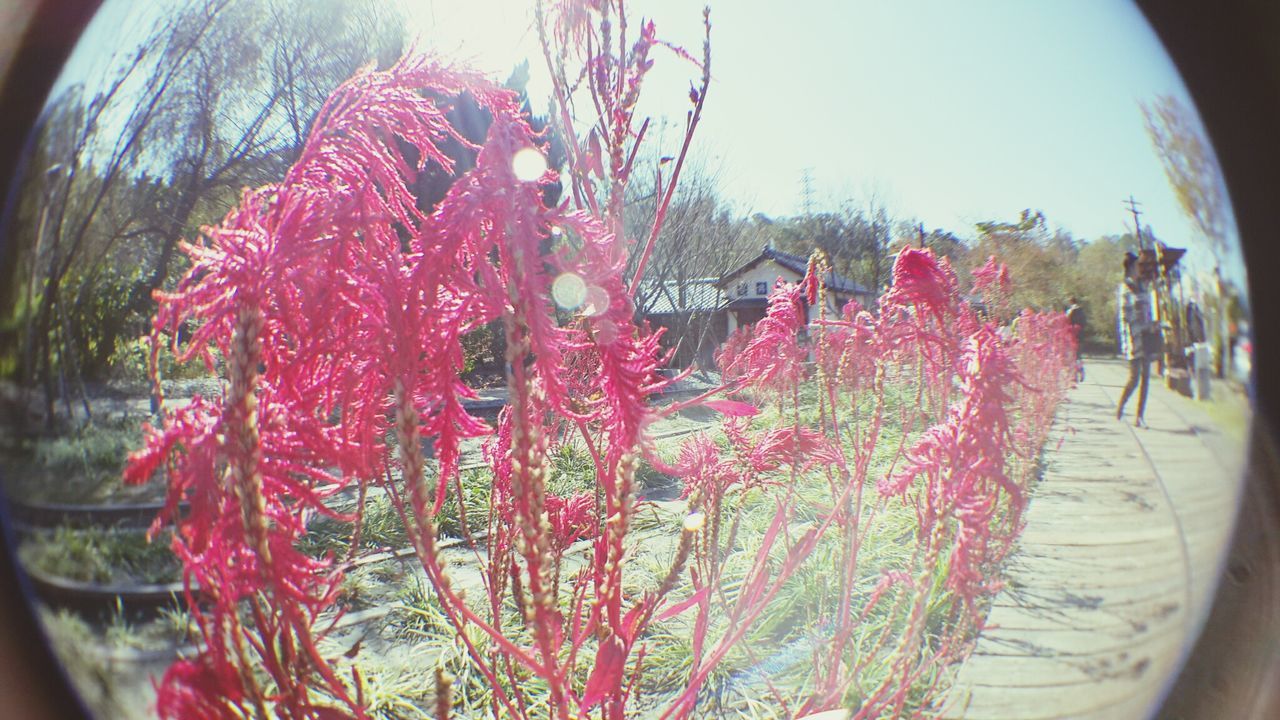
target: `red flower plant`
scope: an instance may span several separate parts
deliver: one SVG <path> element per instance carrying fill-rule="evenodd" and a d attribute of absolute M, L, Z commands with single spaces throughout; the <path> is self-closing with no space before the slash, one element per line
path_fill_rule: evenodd
<path fill-rule="evenodd" d="M 654 587 L 636 592 L 628 583 L 636 477 L 663 377 L 659 334 L 636 322 L 633 295 L 662 224 L 709 86 L 709 51 L 704 52 L 685 139 L 643 242 L 632 247 L 623 233 L 622 201 L 647 124 L 634 125 L 635 102 L 661 41 L 647 22 L 627 45 L 623 2 L 569 2 L 539 21 L 569 157 L 569 200 L 557 208 L 542 204 L 555 172 L 523 180 L 512 169 L 517 154 L 541 148 L 514 95 L 477 76 L 421 58 L 405 58 L 385 72 L 363 72 L 339 87 L 321 109 L 300 156 L 279 183 L 248 191 L 222 221 L 183 247 L 192 267 L 171 292 L 157 294 L 151 368 L 167 335 L 180 361 L 200 356 L 227 376 L 223 395 L 168 412 L 127 465 L 126 480 L 139 484 L 165 468 L 170 487 L 162 519 L 172 519 L 200 652 L 173 665 L 157 687 L 161 717 L 366 718 L 363 679 L 351 658 L 325 656 L 321 642 L 333 627 L 344 564 L 301 551 L 309 521 L 322 515 L 358 523 L 361 511 L 335 512 L 335 494 L 378 484 L 388 493 L 459 646 L 492 692 L 491 714 L 523 718 L 537 708 L 551 718 L 625 717 L 639 691 L 650 625 L 692 611 L 692 656 L 686 684 L 664 702 L 663 717 L 687 717 L 697 710 L 707 681 L 821 546 L 837 591 L 807 697 L 794 700 L 796 712 L 835 706 L 870 663 L 892 668 L 892 676 L 866 692 L 857 716 L 900 715 L 910 690 L 928 669 L 959 655 L 964 634 L 981 623 L 978 600 L 999 585 L 993 569 L 1019 528 L 1029 465 L 1009 462 L 1043 439 L 1068 380 L 1067 326 L 1052 317 L 1025 316 L 1020 335 L 1007 343 L 960 300 L 951 266 L 920 249 L 900 252 L 878 315 L 851 306 L 839 320 L 827 320 L 819 259 L 799 284 L 777 283 L 765 319 L 731 339 L 720 357 L 726 382 L 704 396 L 660 412 L 702 402 L 723 412 L 727 450 L 700 436 L 686 445 L 676 466 L 690 507 L 669 572 Z M 438 513 L 458 487 L 463 441 L 493 433 L 484 450 L 493 483 L 481 562 L 486 597 L 469 599 L 454 588 L 438 550 Z M 503 327 L 509 405 L 494 429 L 467 412 L 462 338 L 493 322 Z M 911 565 L 885 571 L 861 612 L 860 546 L 887 501 L 910 503 L 919 518 Z M 559 496 L 548 491 L 549 453 L 567 442 L 586 449 L 594 465 L 596 491 Z M 436 207 L 423 211 L 410 188 L 428 163 L 453 173 L 446 140 L 478 151 L 474 168 L 458 176 Z M 449 104 L 464 91 L 493 119 L 483 143 L 475 148 L 448 122 Z M 855 637 L 872 606 L 894 614 L 906 635 L 854 657 Z M 585 141 L 577 139 L 568 96 L 580 76 L 600 115 Z M 754 548 L 739 549 L 738 524 L 747 502 L 764 502 L 772 520 Z M 714 397 L 738 391 L 789 401 L 790 420 L 769 427 L 755 404 Z M 925 616 L 945 591 L 951 629 L 939 646 L 925 645 Z M 550 290 L 565 275 L 588 290 L 579 307 L 557 309 Z M 593 548 L 585 570 L 561 576 L 567 550 L 582 540 Z M 801 388 L 815 386 L 821 410 L 816 421 L 801 411 Z M 915 403 L 891 399 L 893 382 L 915 382 Z M 570 71 L 556 41 L 581 53 L 583 67 Z M 979 281 L 1004 286 L 1007 275 L 982 270 Z M 883 447 L 881 430 L 893 426 L 902 439 Z M 1013 449 L 1014 419 L 1030 428 Z M 930 583 L 939 567 L 947 574 L 940 591 Z M 815 477 L 822 492 L 801 491 Z M 808 308 L 822 309 L 810 328 Z"/>
<path fill-rule="evenodd" d="M 973 271 L 973 291 L 981 296 L 983 300 L 995 314 L 997 318 L 1006 319 L 1008 314 L 1012 283 L 1007 265 L 999 262 L 993 254 L 987 260 L 984 265 Z"/>
<path fill-rule="evenodd" d="M 767 313 L 754 327 L 748 340 L 743 343 L 740 349 L 727 347 L 721 351 L 720 360 L 726 380 L 743 382 L 753 387 L 777 391 L 795 386 L 802 374 L 805 352 L 796 341 L 797 336 L 807 325 L 804 286 L 779 281 L 770 295 Z"/>

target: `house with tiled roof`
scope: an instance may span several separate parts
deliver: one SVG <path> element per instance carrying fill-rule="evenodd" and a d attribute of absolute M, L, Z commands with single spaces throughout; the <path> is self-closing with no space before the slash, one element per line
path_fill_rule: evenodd
<path fill-rule="evenodd" d="M 716 284 L 724 296 L 724 311 L 726 315 L 727 333 L 733 333 L 738 327 L 753 324 L 765 315 L 768 295 L 779 278 L 787 282 L 797 282 L 804 277 L 808 266 L 808 258 L 766 246 L 759 255 L 721 277 Z M 827 271 L 821 280 L 827 291 L 828 315 L 834 317 L 851 300 L 857 300 L 863 307 L 871 307 L 877 295 L 874 291 L 833 271 Z M 811 321 L 818 317 L 818 308 L 812 306 L 809 311 Z"/>
<path fill-rule="evenodd" d="M 714 368 L 714 354 L 730 333 L 764 318 L 768 296 L 779 279 L 797 283 L 807 272 L 808 259 L 767 246 L 760 254 L 719 278 L 674 279 L 642 281 L 637 294 L 637 305 L 651 326 L 665 328 L 663 343 L 672 356 L 668 363 L 670 367 L 682 368 L 694 364 L 703 368 Z M 873 291 L 837 273 L 827 272 L 822 280 L 827 291 L 828 315 L 834 318 L 848 301 L 856 300 L 865 307 L 871 307 L 876 296 Z M 810 320 L 818 318 L 818 308 L 808 308 Z"/>

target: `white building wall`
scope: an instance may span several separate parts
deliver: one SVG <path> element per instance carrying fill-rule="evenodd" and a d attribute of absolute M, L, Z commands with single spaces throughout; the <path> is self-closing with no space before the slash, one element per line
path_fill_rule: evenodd
<path fill-rule="evenodd" d="M 766 261 L 739 276 L 728 286 L 724 289 L 730 302 L 742 298 L 766 298 L 772 290 L 779 276 L 787 282 L 798 282 L 802 276 L 772 261 Z M 739 289 L 745 285 L 746 290 L 745 294 L 739 294 Z M 759 283 L 764 283 L 763 292 L 759 292 Z"/>
<path fill-rule="evenodd" d="M 828 320 L 836 320 L 840 319 L 840 309 L 850 298 L 844 294 L 839 295 L 829 290 L 826 294 L 826 316 Z M 812 305 L 807 308 L 808 318 L 808 323 L 813 323 L 819 319 L 819 309 L 818 305 Z"/>
<path fill-rule="evenodd" d="M 729 302 L 742 298 L 766 298 L 772 291 L 775 284 L 780 277 L 787 282 L 795 283 L 803 279 L 801 275 L 773 261 L 767 261 L 741 275 L 723 290 L 726 294 Z M 827 296 L 827 318 L 836 319 L 840 316 L 840 308 L 851 298 L 828 291 Z M 728 313 L 728 331 L 731 335 L 739 326 L 733 313 Z M 807 311 L 808 315 L 807 319 L 810 323 L 818 319 L 819 315 L 817 306 L 810 306 Z M 739 294 L 740 290 L 745 287 L 745 294 Z M 759 283 L 764 283 L 762 288 Z"/>

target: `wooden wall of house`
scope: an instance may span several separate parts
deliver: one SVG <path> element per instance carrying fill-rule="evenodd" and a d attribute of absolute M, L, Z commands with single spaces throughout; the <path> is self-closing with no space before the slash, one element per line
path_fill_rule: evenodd
<path fill-rule="evenodd" d="M 663 348 L 674 353 L 667 362 L 665 367 L 682 370 L 696 363 L 700 369 L 715 369 L 714 356 L 728 335 L 726 312 L 722 310 L 714 313 L 685 313 L 650 316 L 648 320 L 652 328 L 666 328 L 660 341 Z"/>

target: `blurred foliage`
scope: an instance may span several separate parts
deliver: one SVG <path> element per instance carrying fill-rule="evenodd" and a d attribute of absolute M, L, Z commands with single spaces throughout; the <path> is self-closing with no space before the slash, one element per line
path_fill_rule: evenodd
<path fill-rule="evenodd" d="M 40 533 L 27 540 L 20 546 L 19 556 L 26 567 L 52 576 L 84 582 L 125 585 L 171 583 L 181 580 L 181 564 L 170 550 L 168 533 L 161 533 L 152 542 L 147 539 L 145 530 L 98 528 L 76 529 L 62 527 Z"/>
<path fill-rule="evenodd" d="M 11 445 L 7 451 L 4 491 L 11 497 L 29 502 L 60 502 L 83 503 L 97 501 L 113 494 L 121 488 L 121 473 L 126 455 L 142 445 L 141 417 L 102 419 L 66 435 L 37 436 L 25 439 L 9 438 Z M 142 492 L 157 492 L 149 488 Z"/>
<path fill-rule="evenodd" d="M 505 332 L 501 321 L 493 321 L 462 337 L 464 360 L 463 374 L 468 374 L 480 372 L 501 373 L 505 364 L 506 342 Z"/>

